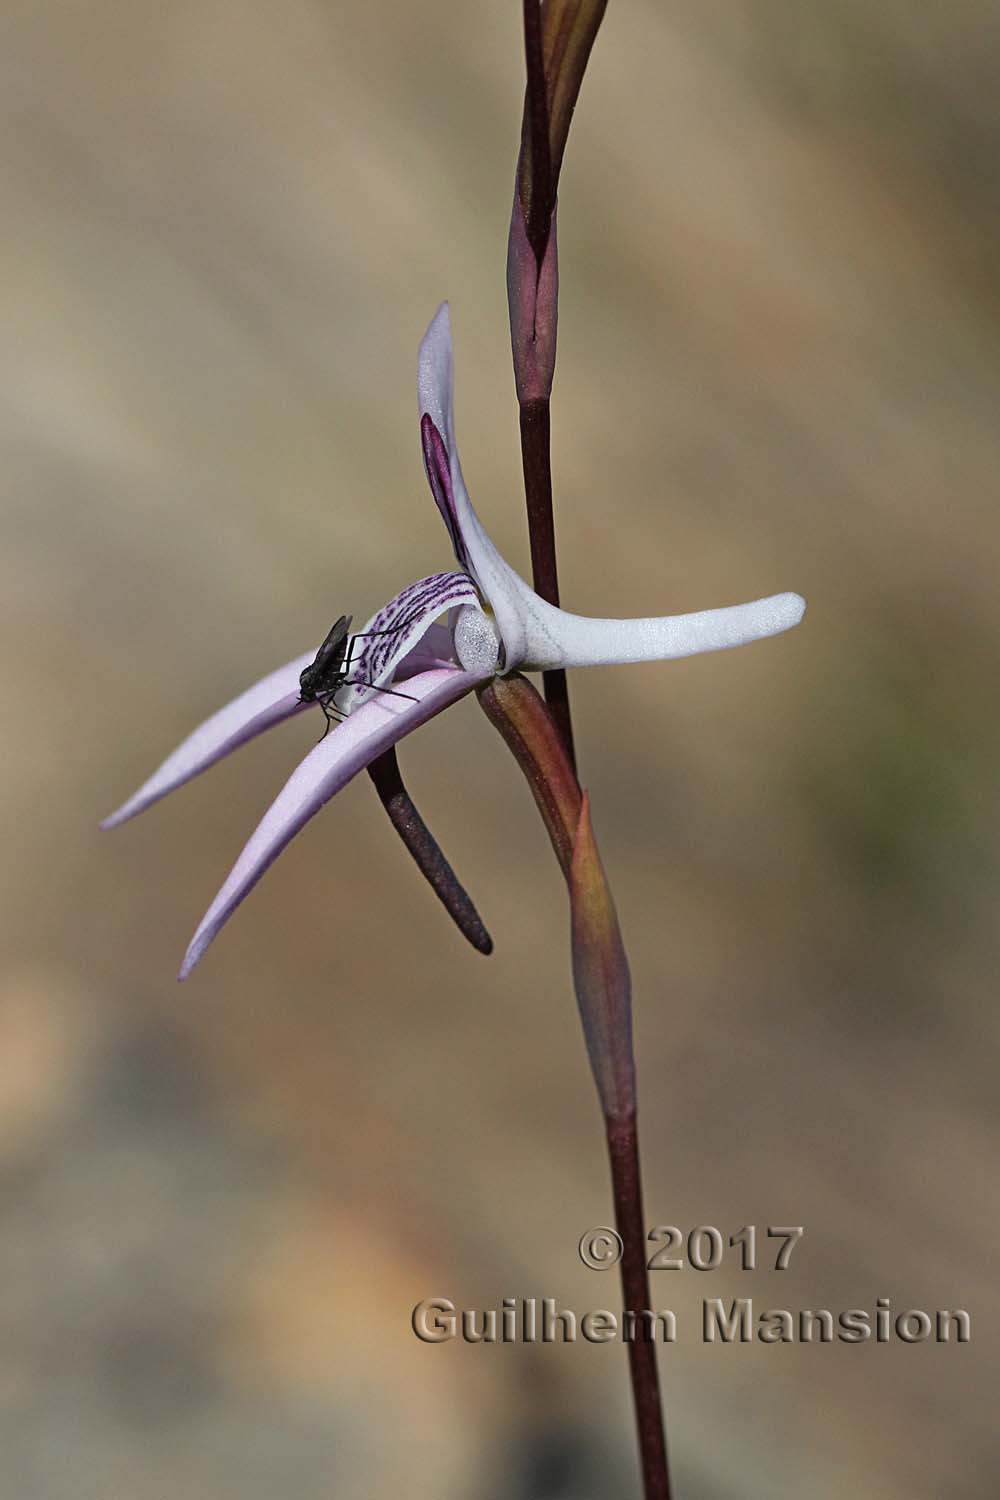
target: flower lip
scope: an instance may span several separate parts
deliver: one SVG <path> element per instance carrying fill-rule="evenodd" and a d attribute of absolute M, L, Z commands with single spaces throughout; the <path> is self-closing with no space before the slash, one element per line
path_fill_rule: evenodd
<path fill-rule="evenodd" d="M 381 691 L 388 691 L 397 669 L 411 649 L 417 646 L 434 620 L 448 610 L 473 603 L 478 607 L 479 593 L 471 577 L 464 571 L 433 574 L 405 588 L 377 612 L 351 640 L 348 655 L 346 676 L 339 688 L 335 701 L 338 711 L 346 716 Z"/>

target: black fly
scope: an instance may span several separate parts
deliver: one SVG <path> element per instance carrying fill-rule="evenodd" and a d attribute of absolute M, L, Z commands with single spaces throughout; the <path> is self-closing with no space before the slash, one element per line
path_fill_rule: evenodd
<path fill-rule="evenodd" d="M 333 696 L 346 681 L 349 668 L 350 627 L 352 616 L 341 616 L 334 624 L 320 647 L 312 663 L 303 669 L 300 675 L 300 702 L 319 702 L 326 708 L 325 701 Z"/>
<path fill-rule="evenodd" d="M 349 676 L 356 641 L 362 638 L 361 634 L 350 635 L 351 616 L 341 616 L 333 625 L 311 664 L 304 668 L 300 674 L 300 703 L 318 702 L 328 722 L 323 739 L 333 723 L 339 721 L 344 717 L 334 705 L 335 694 L 345 685 L 367 686 L 386 694 L 414 699 L 409 695 Z M 389 630 L 362 633 L 366 635 L 392 634 L 397 627 L 393 627 Z"/>

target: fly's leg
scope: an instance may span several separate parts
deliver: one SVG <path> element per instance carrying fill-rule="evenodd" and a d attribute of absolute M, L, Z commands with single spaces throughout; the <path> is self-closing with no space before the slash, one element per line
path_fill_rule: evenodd
<path fill-rule="evenodd" d="M 371 689 L 377 692 L 407 699 L 412 702 L 417 702 L 420 700 L 413 696 L 399 691 L 383 687 L 372 682 L 361 679 L 350 679 L 343 685 L 350 685 L 363 686 Z"/>
<path fill-rule="evenodd" d="M 336 689 L 323 697 L 318 697 L 317 700 L 326 720 L 326 728 L 318 743 L 322 743 L 333 726 L 343 721 L 344 715 L 339 712 L 334 705 L 333 700 Z"/>

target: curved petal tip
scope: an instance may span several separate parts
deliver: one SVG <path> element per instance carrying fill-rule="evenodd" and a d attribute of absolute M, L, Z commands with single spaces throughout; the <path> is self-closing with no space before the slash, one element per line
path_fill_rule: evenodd
<path fill-rule="evenodd" d="M 776 603 L 780 602 L 783 613 L 787 621 L 786 628 L 790 628 L 798 624 L 804 616 L 807 607 L 805 599 L 797 593 L 792 592 L 777 596 Z"/>
<path fill-rule="evenodd" d="M 127 801 L 101 821 L 99 828 L 108 830 L 118 827 L 196 776 L 235 749 L 274 725 L 300 712 L 306 707 L 299 696 L 299 673 L 313 658 L 313 653 L 305 653 L 260 680 L 194 730 L 139 789 Z"/>
<path fill-rule="evenodd" d="M 186 981 L 199 962 L 211 941 L 211 936 L 206 934 L 201 940 L 197 937 L 191 943 L 186 953 L 177 977 L 179 983 Z"/>

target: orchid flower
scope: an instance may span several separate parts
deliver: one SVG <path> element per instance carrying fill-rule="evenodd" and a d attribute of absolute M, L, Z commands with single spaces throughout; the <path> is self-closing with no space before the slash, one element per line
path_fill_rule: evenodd
<path fill-rule="evenodd" d="M 401 739 L 490 678 L 516 671 L 662 660 L 739 645 L 789 629 L 799 621 L 806 606 L 798 594 L 786 593 L 738 606 L 674 616 L 616 619 L 591 618 L 567 613 L 540 598 L 498 552 L 475 511 L 464 483 L 455 440 L 453 409 L 453 355 L 448 305 L 443 303 L 421 343 L 418 362 L 418 394 L 424 466 L 436 502 L 449 533 L 459 569 L 432 575 L 410 585 L 376 613 L 351 641 L 348 678 L 333 701 L 343 720 L 307 754 L 263 817 L 195 933 L 179 974 L 186 979 L 226 921 L 294 835 L 354 776 Z M 315 655 L 308 652 L 268 675 L 197 728 L 130 799 L 101 825 L 108 828 L 121 824 L 262 731 L 301 711 L 299 676 Z M 448 625 L 435 623 L 447 613 Z"/>

